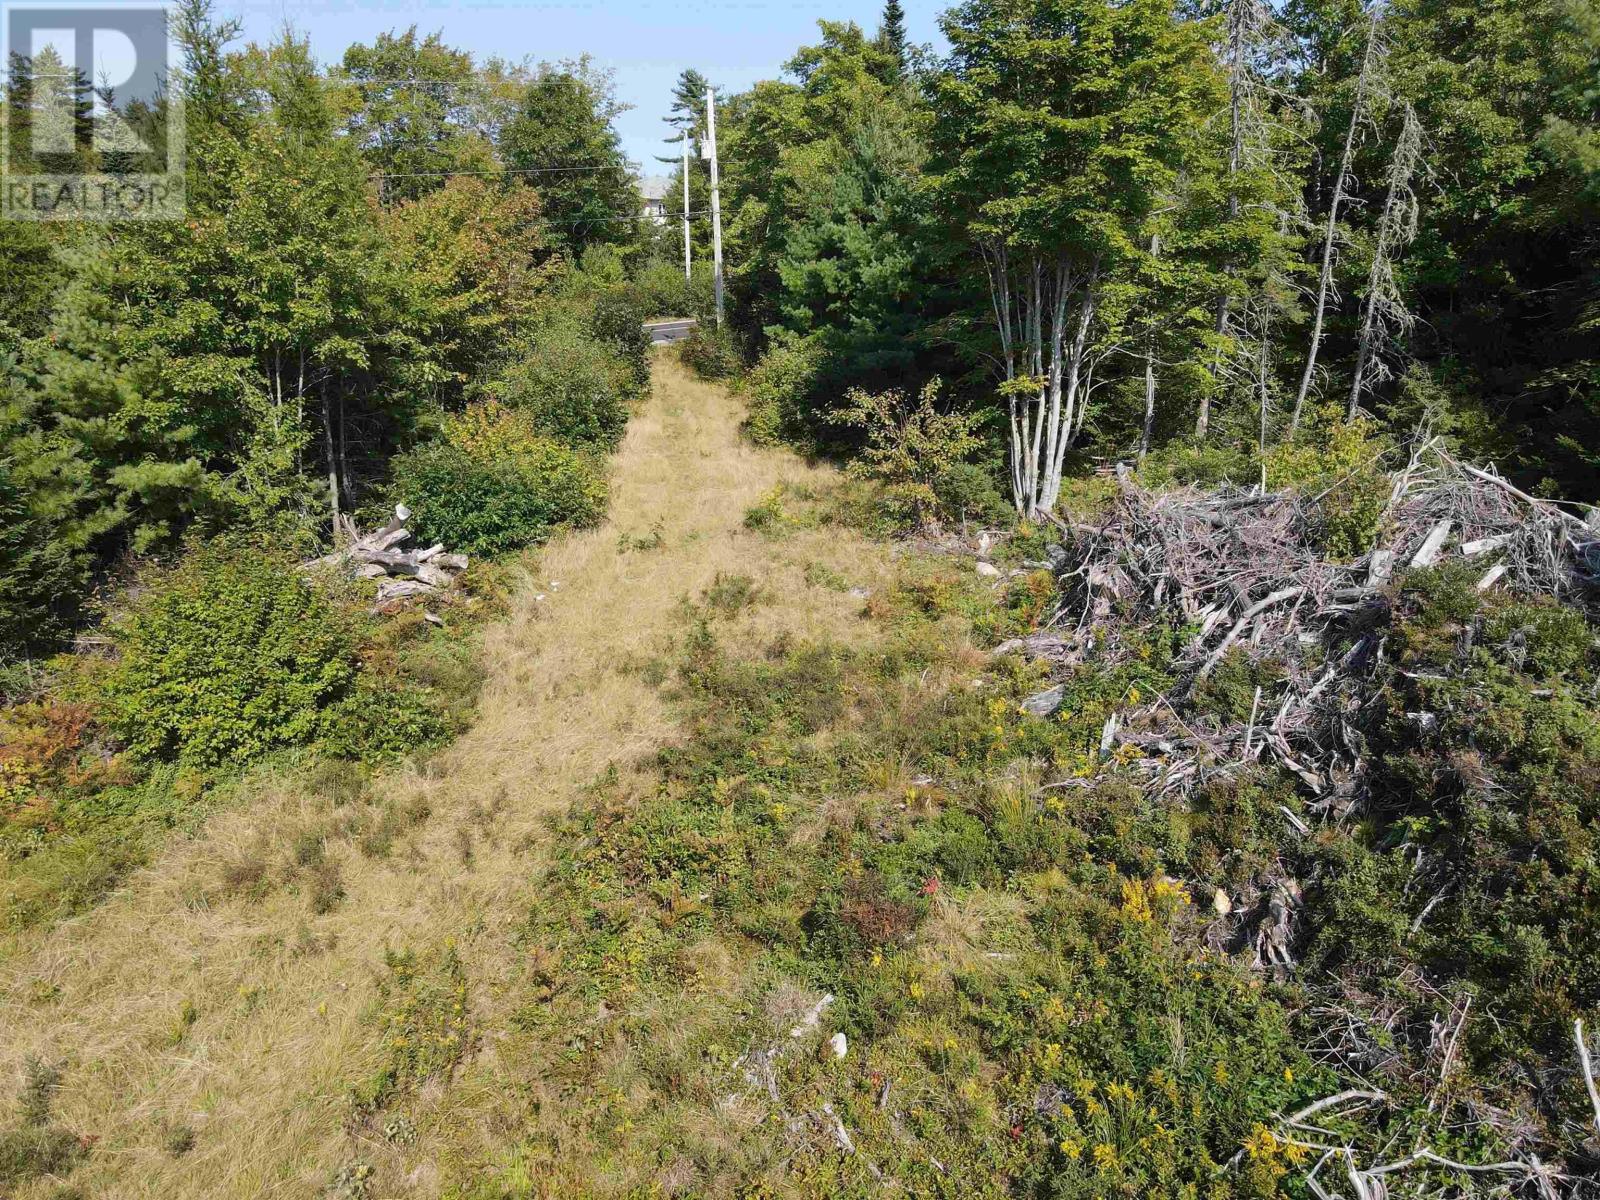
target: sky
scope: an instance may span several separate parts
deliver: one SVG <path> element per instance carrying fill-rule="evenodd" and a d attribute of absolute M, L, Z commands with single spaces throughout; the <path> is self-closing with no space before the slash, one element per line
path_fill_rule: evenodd
<path fill-rule="evenodd" d="M 799 46 L 815 41 L 817 19 L 853 20 L 873 32 L 881 15 L 881 0 L 818 0 L 814 3 L 787 3 L 782 0 L 568 0 L 480 0 L 463 3 L 410 0 L 217 0 L 217 13 L 242 19 L 246 40 L 269 41 L 286 22 L 310 39 L 313 52 L 324 62 L 338 62 L 347 46 L 416 24 L 420 34 L 442 31 L 446 43 L 482 58 L 556 60 L 590 53 L 599 65 L 614 70 L 618 100 L 634 107 L 616 121 L 624 152 L 649 175 L 671 169 L 654 162 L 654 155 L 671 153 L 662 142 L 672 86 L 684 67 L 696 66 L 719 88 L 736 92 L 763 78 L 774 78 Z M 903 0 L 910 41 L 927 44 L 938 41 L 937 15 L 951 0 Z"/>

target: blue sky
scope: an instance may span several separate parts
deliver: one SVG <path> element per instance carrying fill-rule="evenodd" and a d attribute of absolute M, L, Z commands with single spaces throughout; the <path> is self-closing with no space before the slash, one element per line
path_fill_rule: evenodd
<path fill-rule="evenodd" d="M 588 52 L 602 65 L 614 69 L 619 99 L 635 107 L 617 121 L 625 152 L 649 172 L 665 171 L 649 158 L 667 150 L 661 143 L 671 87 L 683 67 L 696 66 L 721 88 L 739 90 L 762 78 L 771 78 L 798 46 L 813 41 L 817 19 L 851 19 L 874 31 L 881 11 L 881 0 L 827 0 L 798 4 L 774 0 L 564 0 L 480 0 L 474 3 L 443 3 L 427 0 L 217 0 L 218 13 L 240 17 L 248 40 L 268 41 L 286 21 L 310 38 L 314 52 L 325 61 L 336 61 L 350 43 L 371 41 L 378 33 L 416 25 L 420 32 L 442 31 L 447 43 L 481 57 L 560 59 Z M 903 0 L 911 41 L 932 42 L 938 38 L 937 15 L 951 0 Z"/>

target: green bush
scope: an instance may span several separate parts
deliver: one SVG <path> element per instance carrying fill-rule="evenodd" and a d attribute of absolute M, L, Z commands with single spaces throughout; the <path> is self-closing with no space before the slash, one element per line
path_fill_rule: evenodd
<path fill-rule="evenodd" d="M 634 370 L 622 356 L 580 329 L 559 323 L 537 331 L 531 344 L 482 389 L 485 397 L 527 414 L 543 436 L 575 446 L 615 446 L 628 420 L 628 398 L 641 390 Z"/>
<path fill-rule="evenodd" d="M 802 341 L 787 345 L 775 345 L 764 354 L 750 371 L 746 383 L 748 413 L 744 427 L 748 436 L 758 444 L 773 445 L 804 439 L 806 404 L 815 387 L 823 357 L 822 348 L 816 342 Z"/>
<path fill-rule="evenodd" d="M 507 454 L 481 454 L 447 443 L 431 443 L 397 457 L 393 464 L 393 493 L 413 510 L 413 528 L 424 542 L 442 542 L 454 550 L 487 556 L 514 550 L 546 536 L 559 524 L 591 524 L 603 511 L 606 489 L 598 470 L 580 453 L 554 442 L 541 441 Z"/>
<path fill-rule="evenodd" d="M 954 474 L 980 446 L 975 415 L 938 411 L 939 382 L 935 380 L 925 386 L 914 401 L 896 389 L 874 394 L 854 388 L 834 415 L 835 421 L 865 430 L 867 444 L 860 458 L 849 465 L 850 474 L 882 482 L 885 489 L 885 504 L 893 521 L 904 525 L 927 526 L 952 513 L 941 503 L 941 493 L 959 495 L 972 484 L 970 478 Z"/>
<path fill-rule="evenodd" d="M 709 380 L 722 380 L 737 376 L 742 366 L 742 360 L 732 333 L 726 328 L 719 329 L 702 321 L 680 346 L 681 360 L 700 377 Z"/>
<path fill-rule="evenodd" d="M 33 512 L 9 461 L 0 458 L 0 662 L 25 649 L 48 646 L 66 631 L 87 587 L 87 559 L 74 544 L 61 524 Z"/>
<path fill-rule="evenodd" d="M 592 298 L 588 322 L 589 332 L 596 341 L 611 351 L 616 361 L 624 370 L 630 382 L 625 393 L 627 399 L 635 399 L 647 393 L 650 380 L 650 338 L 643 325 L 653 314 L 645 299 L 635 288 L 625 286 L 603 289 Z"/>
<path fill-rule="evenodd" d="M 1390 446 L 1379 437 L 1374 423 L 1364 418 L 1346 422 L 1337 408 L 1320 410 L 1297 439 L 1274 448 L 1266 457 L 1266 482 L 1270 489 L 1292 487 L 1316 499 L 1315 532 L 1324 551 L 1335 559 L 1352 559 L 1370 550 L 1376 541 L 1391 482 L 1382 462 Z"/>
<path fill-rule="evenodd" d="M 347 693 L 356 678 L 363 622 L 353 611 L 308 582 L 292 562 L 279 555 L 231 543 L 215 542 L 194 547 L 175 567 L 148 575 L 130 610 L 110 627 L 120 659 L 102 682 L 106 721 L 136 755 L 206 767 L 247 761 L 279 747 L 310 742 L 320 733 L 324 713 Z"/>

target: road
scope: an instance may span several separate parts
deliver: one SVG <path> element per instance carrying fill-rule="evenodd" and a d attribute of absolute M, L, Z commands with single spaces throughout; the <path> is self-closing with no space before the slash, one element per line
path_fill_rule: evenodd
<path fill-rule="evenodd" d="M 691 318 L 646 322 L 644 328 L 649 335 L 652 344 L 670 344 L 687 338 L 697 323 Z"/>

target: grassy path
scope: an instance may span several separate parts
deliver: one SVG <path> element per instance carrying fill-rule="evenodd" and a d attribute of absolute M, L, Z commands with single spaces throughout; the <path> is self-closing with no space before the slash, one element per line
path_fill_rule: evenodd
<path fill-rule="evenodd" d="M 326 853 L 341 866 L 344 898 L 318 915 L 301 887 L 270 886 L 257 899 L 220 885 L 240 863 L 267 862 L 269 883 L 308 831 L 336 829 L 334 801 L 286 778 L 262 784 L 258 800 L 214 818 L 200 837 L 177 844 L 94 911 L 14 944 L 0 967 L 0 1079 L 9 1092 L 31 1054 L 63 1066 L 54 1119 L 95 1145 L 68 1181 L 89 1196 L 180 1197 L 322 1196 L 339 1167 L 361 1159 L 378 1168 L 369 1189 L 349 1195 L 432 1196 L 512 1138 L 523 1088 L 507 1044 L 517 960 L 511 932 L 538 897 L 529 888 L 551 825 L 604 769 L 633 770 L 674 733 L 671 714 L 638 668 L 684 626 L 680 603 L 728 572 L 752 575 L 772 599 L 746 617 L 752 636 L 840 637 L 856 624 L 857 600 L 804 582 L 809 561 L 874 587 L 889 571 L 885 553 L 840 530 L 804 531 L 774 543 L 743 529 L 743 512 L 778 483 L 822 482 L 825 471 L 739 440 L 737 402 L 661 357 L 652 398 L 633 422 L 615 462 L 611 517 L 605 527 L 560 539 L 542 552 L 504 622 L 486 635 L 489 677 L 476 727 L 425 769 L 378 780 L 377 801 L 429 814 L 404 831 L 387 857 L 363 855 L 353 836 L 332 836 Z M 395 1146 L 347 1121 L 349 1090 L 381 1061 L 380 1035 L 371 1018 L 385 948 L 455 946 L 465 970 L 473 1049 L 450 1087 L 430 1082 L 406 1109 L 417 1133 Z M 620 536 L 644 537 L 659 529 L 658 547 L 624 551 Z M 19 1196 L 51 1196 L 60 1181 L 39 1180 Z"/>

